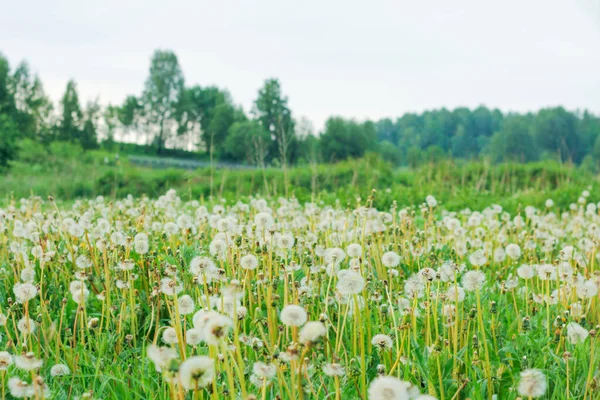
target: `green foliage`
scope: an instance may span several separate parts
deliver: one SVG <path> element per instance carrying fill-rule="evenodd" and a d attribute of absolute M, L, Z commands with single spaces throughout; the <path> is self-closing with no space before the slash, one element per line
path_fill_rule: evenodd
<path fill-rule="evenodd" d="M 10 162 L 15 158 L 17 151 L 17 140 L 18 134 L 17 125 L 6 115 L 0 114 L 0 170 L 4 170 L 8 168 Z"/>
<path fill-rule="evenodd" d="M 320 145 L 323 159 L 329 162 L 333 162 L 353 158 L 361 157 L 367 151 L 372 149 L 375 144 L 376 132 L 376 126 L 371 122 L 360 123 L 350 120 L 346 120 L 339 117 L 332 117 L 326 121 L 325 130 L 320 138 Z"/>
<path fill-rule="evenodd" d="M 145 82 L 143 92 L 139 100 L 141 107 L 140 107 L 143 118 L 138 128 L 143 130 L 147 136 L 148 143 L 152 142 L 156 143 L 159 155 L 167 143 L 175 134 L 173 127 L 177 113 L 177 108 L 184 90 L 184 77 L 176 55 L 170 51 L 157 50 L 153 53 L 148 77 Z"/>
<path fill-rule="evenodd" d="M 411 169 L 405 167 L 395 168 L 376 153 L 367 153 L 365 158 L 332 164 L 318 164 L 293 167 L 288 170 L 289 191 L 301 201 L 318 200 L 353 204 L 357 197 L 367 198 L 373 189 L 377 190 L 376 203 L 381 208 L 390 207 L 395 200 L 399 206 L 422 203 L 427 195 L 434 193 L 442 207 L 456 209 L 468 207 L 474 209 L 496 203 L 513 213 L 527 204 L 542 207 L 547 198 L 552 198 L 556 204 L 565 207 L 581 192 L 596 184 L 595 169 L 587 162 L 580 167 L 568 166 L 553 161 L 533 162 L 528 164 L 508 163 L 493 165 L 481 162 L 431 161 Z M 197 199 L 210 196 L 210 168 L 193 171 L 171 170 L 156 170 L 128 165 L 125 157 L 118 158 L 104 151 L 84 151 L 80 146 L 62 142 L 54 142 L 49 146 L 46 161 L 35 166 L 29 162 L 34 154 L 15 161 L 12 171 L 0 180 L 0 193 L 18 198 L 34 193 L 43 197 L 51 195 L 70 200 L 83 196 L 101 195 L 121 198 L 130 194 L 138 196 L 145 194 L 154 198 L 171 187 L 184 192 Z M 263 168 L 235 170 L 214 169 L 214 195 L 228 199 L 257 195 L 281 196 L 285 193 L 284 176 L 280 168 Z M 245 132 L 244 123 L 235 124 L 241 136 Z"/>
<path fill-rule="evenodd" d="M 495 163 L 558 160 L 580 164 L 586 159 L 586 169 L 592 168 L 591 157 L 597 165 L 600 160 L 600 117 L 587 111 L 570 112 L 561 107 L 549 108 L 526 114 L 504 113 L 482 106 L 472 109 L 461 107 L 452 110 L 444 108 L 416 113 L 407 113 L 396 119 L 386 118 L 376 121 L 359 121 L 337 117 L 329 117 L 322 132 L 315 132 L 307 119 L 295 120 L 279 79 L 267 79 L 259 90 L 250 114 L 246 115 L 226 90 L 215 86 L 186 86 L 182 70 L 174 51 L 156 50 L 151 58 L 148 76 L 140 96 L 128 96 L 122 104 L 102 107 L 92 101 L 82 110 L 75 82 L 70 80 L 56 113 L 44 91 L 39 77 L 32 75 L 27 62 L 22 62 L 12 71 L 6 57 L 0 56 L 0 114 L 5 115 L 17 127 L 18 139 L 29 138 L 46 145 L 53 140 L 76 142 L 88 151 L 100 147 L 112 151 L 186 158 L 209 159 L 213 162 L 223 161 L 267 167 L 285 167 L 360 158 L 367 152 L 375 152 L 393 165 L 417 167 L 426 163 L 438 163 L 444 159 L 465 160 L 489 160 Z M 131 146 L 120 141 L 134 142 Z"/>
<path fill-rule="evenodd" d="M 56 138 L 57 140 L 74 142 L 80 140 L 83 124 L 84 117 L 80 105 L 75 82 L 71 79 L 67 84 L 66 90 L 61 100 L 61 117 L 58 124 Z"/>

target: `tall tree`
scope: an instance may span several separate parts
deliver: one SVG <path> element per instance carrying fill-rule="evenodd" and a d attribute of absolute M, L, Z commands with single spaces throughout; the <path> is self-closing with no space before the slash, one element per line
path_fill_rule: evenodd
<path fill-rule="evenodd" d="M 101 110 L 100 106 L 97 100 L 89 103 L 86 108 L 83 127 L 80 136 L 79 141 L 82 147 L 86 150 L 96 148 L 98 147 L 98 134 L 97 129 L 99 124 L 99 120 L 101 116 Z"/>
<path fill-rule="evenodd" d="M 9 61 L 0 53 L 0 170 L 4 170 L 9 166 L 9 162 L 16 158 L 18 129 L 14 119 L 17 112 L 14 95 L 10 89 L 11 82 Z"/>
<path fill-rule="evenodd" d="M 32 76 L 27 62 L 22 62 L 13 73 L 11 81 L 11 90 L 13 94 L 17 111 L 15 119 L 22 136 L 34 139 L 45 140 L 48 136 L 50 132 L 50 128 L 53 121 L 51 120 L 52 104 L 44 91 L 42 83 L 38 76 Z"/>
<path fill-rule="evenodd" d="M 167 143 L 177 132 L 177 108 L 184 89 L 184 77 L 176 55 L 171 51 L 156 50 L 152 57 L 149 72 L 140 101 L 143 109 L 143 123 L 142 127 L 146 132 L 148 140 L 156 144 L 158 154 L 162 153 Z"/>
<path fill-rule="evenodd" d="M 294 122 L 288 104 L 288 98 L 283 95 L 279 81 L 276 79 L 267 79 L 262 87 L 259 91 L 257 99 L 255 100 L 253 113 L 265 130 L 270 133 L 283 170 L 285 186 L 285 193 L 288 194 L 287 166 L 289 161 L 290 154 L 290 150 L 296 140 L 294 126 Z"/>
<path fill-rule="evenodd" d="M 71 79 L 67 84 L 66 90 L 60 102 L 61 108 L 61 116 L 58 123 L 56 136 L 58 140 L 74 142 L 79 142 L 83 125 L 84 117 L 80 105 L 75 82 Z"/>
<path fill-rule="evenodd" d="M 288 104 L 288 98 L 283 95 L 279 81 L 276 79 L 267 79 L 262 87 L 259 91 L 258 96 L 254 103 L 253 114 L 266 131 L 270 133 L 273 140 L 272 149 L 272 154 L 278 154 L 281 162 L 284 167 L 287 163 L 290 147 L 294 137 L 294 122 Z"/>
<path fill-rule="evenodd" d="M 355 158 L 363 156 L 365 152 L 372 149 L 376 144 L 376 129 L 375 124 L 369 121 L 362 123 L 358 123 L 352 120 L 348 120 L 338 117 L 332 117 L 326 121 L 325 132 L 321 135 L 320 140 L 323 157 L 326 162 L 338 161 L 350 158 Z"/>
<path fill-rule="evenodd" d="M 578 162 L 581 158 L 579 153 L 580 147 L 580 139 L 577 130 L 577 120 L 575 116 L 561 107 L 555 108 L 543 109 L 538 112 L 535 120 L 534 131 L 534 137 L 538 145 L 549 153 L 557 156 L 564 161 L 571 161 Z"/>
<path fill-rule="evenodd" d="M 533 138 L 531 134 L 531 127 L 527 118 L 519 115 L 515 115 L 505 119 L 502 128 L 492 136 L 488 146 L 488 151 L 494 162 L 505 161 L 509 161 L 526 162 L 535 160 L 538 156 L 534 144 Z"/>

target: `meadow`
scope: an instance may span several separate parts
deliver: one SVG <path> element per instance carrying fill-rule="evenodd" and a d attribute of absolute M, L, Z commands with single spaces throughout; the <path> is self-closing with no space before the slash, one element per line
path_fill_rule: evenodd
<path fill-rule="evenodd" d="M 278 169 L 181 171 L 143 169 L 108 154 L 89 152 L 84 155 L 60 156 L 40 164 L 19 161 L 0 181 L 3 196 L 0 208 L 0 394 L 1 398 L 57 399 L 401 399 L 556 399 L 591 400 L 600 398 L 600 347 L 597 336 L 600 325 L 598 245 L 600 222 L 595 175 L 581 168 L 554 163 L 520 164 L 456 163 L 449 160 L 412 169 L 396 169 L 375 157 L 332 165 L 298 166 L 284 174 Z"/>

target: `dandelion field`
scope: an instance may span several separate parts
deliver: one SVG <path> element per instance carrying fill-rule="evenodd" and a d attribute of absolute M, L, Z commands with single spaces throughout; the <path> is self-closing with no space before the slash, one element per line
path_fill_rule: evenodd
<path fill-rule="evenodd" d="M 512 215 L 493 203 L 482 209 L 445 209 L 432 195 L 412 207 L 377 207 L 377 192 L 351 205 L 303 202 L 275 197 L 206 202 L 187 199 L 172 189 L 157 199 L 139 198 L 78 200 L 68 205 L 33 197 L 0 208 L 0 398 L 59 399 L 362 399 L 367 400 L 422 399 L 600 399 L 600 319 L 598 247 L 600 236 L 600 211 L 586 190 L 565 209 L 548 200 L 542 208 L 525 205 Z"/>

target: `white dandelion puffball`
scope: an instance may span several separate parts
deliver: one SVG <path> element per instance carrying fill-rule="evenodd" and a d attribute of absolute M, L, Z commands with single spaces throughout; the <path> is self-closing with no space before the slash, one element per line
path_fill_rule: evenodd
<path fill-rule="evenodd" d="M 511 243 L 506 246 L 505 251 L 506 255 L 510 258 L 514 260 L 520 259 L 521 255 L 521 249 L 517 244 Z"/>
<path fill-rule="evenodd" d="M 195 306 L 194 301 L 189 295 L 182 295 L 182 296 L 178 298 L 178 302 L 179 312 L 182 315 L 187 315 L 193 313 L 194 311 Z"/>
<path fill-rule="evenodd" d="M 520 376 L 520 380 L 517 389 L 518 393 L 523 396 L 536 398 L 544 395 L 547 388 L 547 384 L 546 377 L 543 372 L 537 369 L 528 369 L 521 372 Z"/>
<path fill-rule="evenodd" d="M 362 249 L 361 245 L 356 243 L 353 243 L 349 245 L 348 244 L 347 251 L 348 256 L 353 257 L 361 257 L 362 253 Z"/>
<path fill-rule="evenodd" d="M 388 350 L 392 348 L 393 344 L 393 342 L 390 336 L 383 334 L 378 334 L 372 337 L 371 344 L 383 350 Z"/>
<path fill-rule="evenodd" d="M 280 318 L 283 324 L 290 326 L 301 326 L 305 324 L 307 320 L 307 314 L 305 310 L 302 306 L 296 305 L 286 305 L 282 310 L 280 314 Z"/>
<path fill-rule="evenodd" d="M 36 286 L 30 283 L 18 283 L 14 285 L 13 289 L 16 299 L 18 303 L 24 303 L 32 299 L 36 296 L 38 292 Z"/>
<path fill-rule="evenodd" d="M 474 266 L 478 267 L 482 266 L 487 263 L 487 258 L 484 253 L 483 250 L 479 249 L 474 252 L 469 258 L 470 263 Z"/>
<path fill-rule="evenodd" d="M 50 371 L 51 377 L 70 375 L 70 370 L 68 366 L 64 364 L 56 364 L 51 367 Z"/>
<path fill-rule="evenodd" d="M 581 343 L 585 341 L 589 334 L 588 330 L 587 330 L 577 323 L 575 322 L 571 322 L 567 324 L 567 338 L 571 344 L 576 344 Z"/>
<path fill-rule="evenodd" d="M 384 266 L 389 268 L 393 268 L 399 265 L 401 258 L 396 252 L 392 251 L 388 251 L 382 255 L 381 261 Z"/>
<path fill-rule="evenodd" d="M 524 264 L 517 268 L 517 274 L 520 278 L 525 279 L 530 279 L 534 277 L 536 272 L 534 267 L 532 265 Z"/>
<path fill-rule="evenodd" d="M 258 260 L 256 256 L 252 254 L 247 254 L 240 258 L 240 265 L 242 269 L 249 270 L 253 270 L 257 268 L 259 263 L 258 264 Z"/>
<path fill-rule="evenodd" d="M 179 371 L 179 379 L 184 389 L 189 391 L 203 388 L 211 384 L 214 378 L 214 361 L 210 357 L 204 356 L 194 356 L 185 360 L 181 365 Z"/>
<path fill-rule="evenodd" d="M 252 369 L 253 373 L 259 378 L 264 379 L 271 379 L 276 376 L 277 369 L 276 365 L 272 364 L 267 364 L 263 362 L 255 362 Z"/>
<path fill-rule="evenodd" d="M 409 400 L 409 390 L 410 384 L 395 377 L 387 376 L 381 376 L 374 379 L 370 384 L 368 390 L 368 400 Z"/>
<path fill-rule="evenodd" d="M 352 295 L 361 293 L 365 286 L 365 280 L 359 272 L 352 271 L 347 269 L 344 274 L 340 278 L 336 286 L 337 290 L 344 296 Z"/>
<path fill-rule="evenodd" d="M 476 270 L 472 270 L 464 274 L 462 281 L 463 286 L 464 290 L 469 291 L 476 291 L 482 288 L 486 278 L 484 273 Z"/>
<path fill-rule="evenodd" d="M 327 329 L 323 323 L 319 321 L 309 321 L 304 325 L 300 331 L 299 336 L 299 340 L 301 343 L 305 343 L 309 342 L 313 343 L 319 340 L 319 339 L 327 334 Z"/>
<path fill-rule="evenodd" d="M 11 354 L 9 352 L 5 351 L 0 351 L 0 371 L 5 371 L 7 370 L 9 366 L 13 364 L 13 358 Z"/>

